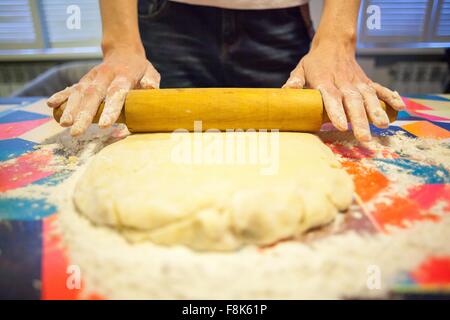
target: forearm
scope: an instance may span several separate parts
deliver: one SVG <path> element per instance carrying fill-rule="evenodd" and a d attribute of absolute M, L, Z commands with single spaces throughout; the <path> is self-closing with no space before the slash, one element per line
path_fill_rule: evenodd
<path fill-rule="evenodd" d="M 312 42 L 312 48 L 315 48 L 320 45 L 336 45 L 344 47 L 349 50 L 355 51 L 357 36 L 357 22 L 360 3 L 360 0 L 325 0 L 320 23 L 315 36 Z"/>
<path fill-rule="evenodd" d="M 100 5 L 102 20 L 102 27 L 103 31 L 102 42 L 102 48 L 104 56 L 108 55 L 112 51 L 121 50 L 138 52 L 139 53 L 144 53 L 144 49 L 140 37 L 138 25 L 137 0 L 100 0 Z"/>

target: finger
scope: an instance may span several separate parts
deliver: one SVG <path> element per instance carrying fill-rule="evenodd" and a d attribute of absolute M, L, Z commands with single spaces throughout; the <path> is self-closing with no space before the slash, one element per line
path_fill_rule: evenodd
<path fill-rule="evenodd" d="M 340 90 L 343 95 L 344 107 L 352 125 L 355 137 L 360 141 L 369 141 L 371 138 L 370 130 L 364 104 L 363 98 L 356 88 L 350 85 L 346 85 L 340 88 Z"/>
<path fill-rule="evenodd" d="M 389 119 L 385 111 L 382 107 L 374 89 L 368 85 L 364 83 L 358 83 L 356 86 L 363 98 L 366 111 L 373 124 L 380 128 L 385 128 L 389 126 Z"/>
<path fill-rule="evenodd" d="M 72 91 L 72 87 L 66 87 L 66 88 L 52 95 L 47 101 L 47 105 L 51 108 L 57 108 L 67 100 Z"/>
<path fill-rule="evenodd" d="M 160 75 L 150 62 L 149 61 L 145 71 L 145 72 L 139 83 L 141 88 L 144 89 L 158 89 L 160 84 L 160 79 L 161 79 Z"/>
<path fill-rule="evenodd" d="M 86 89 L 83 95 L 82 104 L 82 109 L 80 109 L 72 126 L 71 131 L 71 135 L 75 136 L 79 135 L 85 131 L 89 126 L 91 124 L 100 104 L 104 98 L 106 94 L 107 89 L 112 79 L 113 74 L 108 72 L 98 73 L 95 79 Z"/>
<path fill-rule="evenodd" d="M 127 78 L 123 76 L 120 76 L 115 78 L 109 87 L 105 100 L 105 106 L 99 121 L 99 126 L 103 128 L 112 125 L 118 118 L 123 107 L 126 96 L 132 86 L 132 82 Z"/>
<path fill-rule="evenodd" d="M 60 119 L 60 125 L 64 127 L 68 127 L 72 125 L 80 107 L 83 94 L 84 90 L 89 85 L 86 83 L 79 83 L 75 85 L 74 84 L 71 94 L 69 95 L 65 109 Z"/>
<path fill-rule="evenodd" d="M 291 88 L 300 89 L 304 87 L 305 85 L 305 78 L 303 68 L 299 65 L 297 68 L 292 71 L 289 78 L 286 82 L 282 87 L 283 88 Z"/>
<path fill-rule="evenodd" d="M 67 127 L 72 125 L 77 114 L 80 108 L 84 91 L 90 83 L 94 80 L 97 73 L 97 68 L 95 67 L 81 78 L 79 82 L 71 87 L 71 91 L 69 97 L 68 97 L 66 106 L 60 120 L 60 126 Z"/>
<path fill-rule="evenodd" d="M 348 125 L 347 120 L 342 102 L 342 96 L 338 89 L 332 84 L 322 84 L 316 87 L 321 93 L 325 109 L 332 123 L 338 130 L 343 131 L 348 130 Z"/>
<path fill-rule="evenodd" d="M 406 107 L 401 97 L 397 91 L 392 91 L 388 88 L 384 87 L 377 83 L 371 83 L 371 87 L 375 90 L 379 98 L 384 101 L 393 108 L 398 111 L 404 110 Z"/>
<path fill-rule="evenodd" d="M 54 108 L 58 107 L 66 101 L 72 92 L 74 88 L 74 85 L 71 86 L 66 88 L 52 95 L 47 101 L 47 105 L 52 108 Z M 80 79 L 79 83 L 85 83 L 89 82 L 93 80 L 97 72 L 97 68 L 95 67 L 92 69 L 85 75 Z"/>

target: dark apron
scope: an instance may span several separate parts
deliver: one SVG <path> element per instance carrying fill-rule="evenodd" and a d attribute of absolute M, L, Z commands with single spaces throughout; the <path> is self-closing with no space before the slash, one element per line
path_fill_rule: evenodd
<path fill-rule="evenodd" d="M 140 0 L 139 5 L 139 28 L 148 59 L 152 62 L 161 75 L 161 88 L 188 87 L 279 87 L 283 85 L 298 62 L 309 50 L 312 34 L 312 28 L 308 5 L 283 9 L 253 10 L 237 10 L 184 4 L 163 0 Z"/>

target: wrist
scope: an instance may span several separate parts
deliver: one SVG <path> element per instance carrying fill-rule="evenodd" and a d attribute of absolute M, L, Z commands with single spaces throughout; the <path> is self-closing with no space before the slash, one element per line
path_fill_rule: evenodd
<path fill-rule="evenodd" d="M 311 50 L 319 48 L 326 48 L 339 51 L 342 51 L 354 54 L 356 51 L 356 47 L 357 37 L 355 32 L 349 32 L 345 34 L 338 34 L 328 35 L 317 33 L 313 40 L 311 44 Z"/>
<path fill-rule="evenodd" d="M 103 39 L 101 46 L 104 58 L 114 53 L 121 53 L 126 54 L 137 55 L 141 54 L 145 56 L 145 51 L 141 41 L 135 41 L 113 40 L 107 40 Z"/>

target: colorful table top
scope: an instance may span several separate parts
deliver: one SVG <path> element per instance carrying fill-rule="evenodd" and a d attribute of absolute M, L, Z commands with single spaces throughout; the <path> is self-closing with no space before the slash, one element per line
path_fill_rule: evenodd
<path fill-rule="evenodd" d="M 44 142 L 63 133 L 65 129 L 61 128 L 51 117 L 51 110 L 46 107 L 44 98 L 0 98 L 0 298 L 57 299 L 79 299 L 82 288 L 68 289 L 66 285 L 69 260 L 60 245 L 61 240 L 54 232 L 52 223 L 56 217 L 57 208 L 38 193 L 31 196 L 22 191 L 31 186 L 55 186 L 69 176 L 72 171 L 67 169 L 70 159 L 49 149 L 40 147 Z M 319 135 L 339 157 L 340 161 L 354 179 L 359 204 L 365 217 L 356 224 L 346 224 L 350 228 L 362 228 L 376 232 L 389 232 L 389 225 L 407 229 L 411 222 L 425 220 L 439 221 L 442 215 L 450 213 L 450 175 L 444 153 L 436 153 L 427 158 L 411 155 L 403 144 L 403 137 L 417 137 L 419 142 L 430 138 L 440 142 L 439 148 L 450 148 L 450 95 L 421 95 L 404 97 L 408 109 L 399 113 L 397 121 L 388 129 L 382 130 L 373 128 L 375 135 L 382 137 L 399 137 L 395 148 L 388 146 L 376 150 L 347 141 L 345 137 L 337 140 L 337 136 L 326 129 Z M 398 286 L 392 289 L 393 294 L 407 295 L 413 293 L 428 295 L 450 294 L 450 256 L 431 256 L 414 270 L 400 276 Z M 392 167 L 401 179 L 397 183 L 392 181 Z M 57 157 L 65 159 L 60 166 L 50 165 Z M 400 191 L 389 192 L 396 183 Z M 390 201 L 378 201 L 383 194 Z M 425 144 L 422 148 L 431 148 Z"/>

